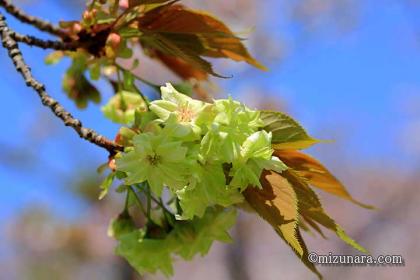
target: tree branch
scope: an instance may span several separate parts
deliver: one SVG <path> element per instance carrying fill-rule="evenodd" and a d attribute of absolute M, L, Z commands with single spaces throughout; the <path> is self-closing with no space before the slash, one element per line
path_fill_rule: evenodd
<path fill-rule="evenodd" d="M 44 85 L 33 78 L 30 68 L 25 62 L 17 43 L 12 36 L 12 31 L 8 28 L 5 17 L 0 12 L 0 39 L 1 37 L 3 47 L 7 49 L 9 56 L 13 62 L 16 69 L 22 76 L 26 83 L 26 85 L 34 89 L 38 94 L 41 99 L 42 104 L 50 108 L 55 115 L 63 121 L 65 125 L 73 128 L 78 134 L 82 138 L 109 151 L 111 155 L 115 154 L 118 151 L 122 151 L 123 147 L 101 135 L 91 129 L 83 127 L 81 122 L 73 117 L 69 112 L 46 92 Z"/>
<path fill-rule="evenodd" d="M 53 25 L 49 22 L 38 18 L 33 16 L 28 15 L 20 9 L 15 6 L 8 0 L 0 0 L 0 6 L 3 6 L 6 11 L 18 19 L 23 22 L 34 26 L 40 30 L 50 33 L 50 34 L 64 38 L 68 37 L 68 34 L 63 30 Z"/>
<path fill-rule="evenodd" d="M 79 46 L 78 42 L 77 41 L 69 42 L 70 43 L 60 41 L 48 40 L 43 40 L 39 38 L 30 35 L 26 35 L 20 34 L 16 32 L 10 31 L 10 35 L 15 41 L 24 43 L 28 45 L 33 46 L 39 47 L 43 49 L 51 49 L 60 50 L 75 51 Z"/>

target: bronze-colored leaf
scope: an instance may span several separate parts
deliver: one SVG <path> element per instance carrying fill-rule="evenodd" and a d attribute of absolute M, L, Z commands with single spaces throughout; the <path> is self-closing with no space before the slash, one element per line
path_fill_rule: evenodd
<path fill-rule="evenodd" d="M 165 54 L 159 51 L 155 51 L 155 56 L 167 67 L 180 77 L 185 80 L 189 80 L 189 79 L 193 78 L 197 80 L 207 80 L 209 75 L 205 72 L 197 68 L 195 68 L 190 64 L 178 57 Z"/>
<path fill-rule="evenodd" d="M 177 56 L 170 46 L 174 46 L 178 49 L 176 53 L 183 52 L 190 54 L 196 61 L 198 56 L 201 60 L 201 56 L 230 58 L 236 61 L 245 61 L 252 65 L 261 69 L 266 69 L 248 53 L 240 38 L 236 37 L 228 27 L 224 23 L 212 16 L 206 13 L 185 8 L 183 5 L 173 5 L 173 2 L 160 6 L 147 12 L 138 19 L 138 26 L 142 33 L 142 43 L 146 48 L 157 49 L 166 54 Z M 203 70 L 213 75 L 215 74 L 209 67 L 203 68 L 203 64 L 180 57 L 188 63 L 194 62 L 194 67 L 200 66 L 200 70 Z M 162 49 L 161 42 L 157 45 L 153 40 L 162 40 L 163 37 L 166 47 Z"/>
<path fill-rule="evenodd" d="M 310 221 L 315 222 L 336 233 L 336 235 L 349 245 L 358 250 L 367 254 L 367 250 L 347 235 L 341 227 L 331 218 L 326 214 L 316 193 L 312 190 L 306 182 L 304 178 L 299 177 L 295 171 L 289 169 L 285 171 L 280 174 L 285 178 L 286 178 L 293 188 L 295 192 L 297 197 L 299 213 L 307 222 Z"/>
<path fill-rule="evenodd" d="M 275 150 L 274 155 L 280 158 L 286 165 L 294 170 L 301 177 L 305 178 L 309 184 L 321 189 L 322 190 L 348 200 L 362 207 L 371 209 L 375 207 L 364 204 L 354 199 L 349 193 L 341 182 L 334 176 L 318 161 L 312 157 L 296 150 Z"/>
<path fill-rule="evenodd" d="M 255 211 L 264 219 L 273 226 L 275 230 L 294 250 L 301 258 L 303 254 L 303 249 L 296 237 L 298 215 L 296 195 L 293 189 L 287 180 L 278 174 L 272 171 L 264 171 L 261 177 L 261 183 L 263 188 L 259 189 L 254 187 L 248 187 L 243 193 L 246 200 Z"/>
<path fill-rule="evenodd" d="M 296 237 L 299 242 L 301 245 L 303 252 L 302 256 L 301 257 L 295 253 L 301 260 L 307 268 L 311 270 L 312 272 L 316 274 L 319 279 L 322 280 L 323 277 L 322 276 L 315 266 L 314 263 L 310 262 L 308 256 L 309 258 L 309 252 L 307 247 L 303 239 L 299 230 L 296 230 Z"/>
<path fill-rule="evenodd" d="M 183 36 L 184 40 L 179 40 L 181 39 L 174 36 L 167 36 L 166 34 L 154 33 L 150 33 L 152 34 L 144 35 L 143 38 L 142 45 L 153 50 L 158 50 L 165 54 L 172 56 L 178 57 L 183 60 L 190 64 L 192 67 L 213 75 L 217 77 L 226 78 L 214 72 L 212 66 L 209 62 L 205 60 L 193 49 L 185 48 L 185 43 L 189 40 L 195 41 L 193 36 Z M 190 45 L 197 47 L 199 46 L 195 43 Z"/>
<path fill-rule="evenodd" d="M 264 219 L 271 224 L 280 237 L 293 248 L 293 252 L 298 256 L 305 265 L 321 279 L 323 278 L 313 263 L 309 262 L 308 258 L 309 252 L 297 226 L 298 220 L 298 216 L 297 199 L 296 194 L 293 188 L 287 180 L 279 174 L 271 171 L 264 171 L 261 177 L 261 183 L 264 189 L 260 189 L 253 187 L 248 187 L 243 193 L 248 204 Z"/>
<path fill-rule="evenodd" d="M 130 9 L 132 7 L 134 7 L 139 5 L 156 4 L 162 4 L 170 1 L 168 0 L 128 0 Z"/>

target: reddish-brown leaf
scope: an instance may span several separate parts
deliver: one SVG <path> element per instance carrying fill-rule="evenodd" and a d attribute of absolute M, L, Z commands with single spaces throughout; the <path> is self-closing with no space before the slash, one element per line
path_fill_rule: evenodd
<path fill-rule="evenodd" d="M 236 37 L 228 27 L 224 23 L 212 16 L 206 13 L 185 8 L 183 5 L 173 5 L 170 3 L 149 11 L 138 19 L 138 27 L 144 33 L 142 42 L 146 47 L 155 48 L 166 54 L 174 55 L 174 50 L 159 48 L 153 40 L 161 40 L 170 41 L 173 46 L 192 55 L 196 58 L 201 56 L 229 58 L 238 61 L 244 61 L 252 65 L 261 69 L 266 69 L 261 64 L 252 57 L 242 43 L 240 38 Z M 201 66 L 200 70 L 204 70 L 209 73 L 214 74 L 205 69 Z M 195 63 L 194 67 L 200 66 L 200 63 Z M 181 57 L 184 60 L 189 63 L 188 59 Z"/>
<path fill-rule="evenodd" d="M 193 78 L 197 80 L 207 80 L 209 74 L 199 69 L 194 67 L 190 64 L 178 57 L 165 54 L 157 50 L 154 54 L 156 58 L 158 58 L 164 65 L 170 69 L 176 74 L 183 79 L 186 80 Z"/>
<path fill-rule="evenodd" d="M 365 208 L 373 208 L 372 206 L 364 204 L 356 200 L 351 196 L 342 183 L 325 168 L 319 161 L 308 155 L 296 150 L 275 150 L 274 155 L 280 158 L 287 166 L 291 168 L 301 177 L 305 178 L 309 184 L 314 186 L 322 190 L 348 200 Z"/>

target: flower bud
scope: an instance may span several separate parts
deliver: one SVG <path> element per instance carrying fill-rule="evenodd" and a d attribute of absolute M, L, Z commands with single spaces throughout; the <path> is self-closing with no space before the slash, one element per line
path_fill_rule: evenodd
<path fill-rule="evenodd" d="M 109 44 L 112 48 L 116 49 L 118 48 L 120 43 L 121 43 L 121 36 L 119 34 L 115 33 L 110 33 L 107 39 L 107 44 Z"/>
<path fill-rule="evenodd" d="M 129 8 L 129 1 L 127 0 L 120 0 L 119 3 L 120 8 L 125 9 Z"/>

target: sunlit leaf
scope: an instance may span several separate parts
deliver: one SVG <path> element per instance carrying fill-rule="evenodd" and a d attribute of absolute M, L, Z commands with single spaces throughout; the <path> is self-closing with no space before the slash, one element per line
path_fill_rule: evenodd
<path fill-rule="evenodd" d="M 50 65 L 58 63 L 64 56 L 64 52 L 62 51 L 55 51 L 53 52 L 52 52 L 45 57 L 45 60 L 44 60 L 47 65 Z"/>
<path fill-rule="evenodd" d="M 315 139 L 308 135 L 301 125 L 284 113 L 271 111 L 261 111 L 261 118 L 264 123 L 264 130 L 272 132 L 272 144 L 273 148 L 281 150 L 284 149 L 304 149 L 309 147 L 319 142 L 319 140 Z"/>
<path fill-rule="evenodd" d="M 348 200 L 365 208 L 372 208 L 374 207 L 356 201 L 349 193 L 341 182 L 326 169 L 319 161 L 308 155 L 295 150 L 275 150 L 274 155 L 280 158 L 286 165 L 294 170 L 301 177 L 305 178 L 309 184 L 335 195 Z"/>
<path fill-rule="evenodd" d="M 115 177 L 115 172 L 112 172 L 107 176 L 101 184 L 100 186 L 101 192 L 99 196 L 99 200 L 103 199 L 108 193 L 109 189 L 110 188 Z"/>
<path fill-rule="evenodd" d="M 308 248 L 307 247 L 303 239 L 299 230 L 297 228 L 296 233 L 296 237 L 298 241 L 302 248 L 303 252 L 302 256 L 299 256 L 295 250 L 294 252 L 300 259 L 308 269 L 309 269 L 314 273 L 316 274 L 319 279 L 320 279 L 324 278 L 322 276 L 315 266 L 314 263 L 310 262 L 308 258 L 309 254 Z"/>
<path fill-rule="evenodd" d="M 304 217 L 306 221 L 310 220 L 317 223 L 330 230 L 334 232 L 340 238 L 349 245 L 358 250 L 364 253 L 367 253 L 367 250 L 347 235 L 341 227 L 331 218 L 326 214 L 317 195 L 306 183 L 303 178 L 300 178 L 297 174 L 290 170 L 282 172 L 281 176 L 285 177 L 293 187 L 297 195 L 298 203 L 299 214 Z"/>
<path fill-rule="evenodd" d="M 243 193 L 247 201 L 263 219 L 272 225 L 275 230 L 296 252 L 301 258 L 303 254 L 303 249 L 296 236 L 298 216 L 297 201 L 295 192 L 287 180 L 275 172 L 265 170 L 261 176 L 261 184 L 263 188 L 259 189 L 254 187 L 248 187 Z"/>

